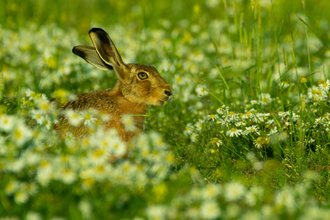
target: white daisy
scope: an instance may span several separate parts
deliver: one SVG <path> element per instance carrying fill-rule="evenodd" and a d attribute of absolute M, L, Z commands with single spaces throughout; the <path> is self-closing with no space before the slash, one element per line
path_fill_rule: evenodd
<path fill-rule="evenodd" d="M 69 109 L 70 110 L 65 110 L 64 115 L 65 113 L 65 115 L 68 120 L 69 124 L 75 127 L 76 127 L 81 124 L 84 119 L 84 118 L 79 112 Z"/>
<path fill-rule="evenodd" d="M 70 184 L 71 184 L 76 180 L 77 176 L 75 172 L 72 169 L 66 168 L 61 167 L 63 168 L 57 170 L 60 171 L 55 173 L 60 177 L 58 177 L 60 181 L 61 180 L 64 183 L 69 185 Z"/>
<path fill-rule="evenodd" d="M 224 114 L 228 113 L 229 107 L 226 107 L 224 104 L 223 106 L 217 109 L 217 113 L 221 115 Z"/>
<path fill-rule="evenodd" d="M 208 119 L 212 121 L 214 121 L 219 120 L 219 116 L 215 114 L 210 114 L 212 115 L 208 115 L 207 118 Z"/>
<path fill-rule="evenodd" d="M 113 153 L 115 156 L 119 156 L 120 157 L 124 156 L 128 149 L 127 148 L 125 143 L 118 138 L 114 138 L 113 140 L 112 138 L 111 146 L 112 144 Z"/>
<path fill-rule="evenodd" d="M 245 198 L 245 200 L 248 205 L 253 207 L 254 206 L 256 205 L 258 199 L 261 198 L 264 193 L 264 189 L 262 187 L 258 186 L 254 186 L 246 193 Z"/>
<path fill-rule="evenodd" d="M 35 92 L 29 89 L 26 89 L 25 94 L 28 98 L 29 97 L 30 100 L 34 99 L 37 95 Z"/>
<path fill-rule="evenodd" d="M 78 207 L 80 211 L 82 213 L 82 217 L 83 215 L 85 219 L 90 219 L 92 214 L 92 205 L 87 200 L 83 200 L 79 202 Z"/>
<path fill-rule="evenodd" d="M 11 131 L 15 124 L 15 117 L 13 116 L 7 115 L 4 115 L 0 116 L 0 129 L 6 132 L 7 132 Z"/>
<path fill-rule="evenodd" d="M 256 100 L 252 100 L 250 101 L 251 105 L 258 105 L 259 103 L 260 102 Z"/>
<path fill-rule="evenodd" d="M 135 130 L 136 128 L 133 116 L 127 115 L 126 115 L 122 117 L 122 122 L 125 127 L 126 131 L 130 131 L 131 132 Z"/>
<path fill-rule="evenodd" d="M 192 133 L 190 137 L 190 138 L 192 142 L 196 142 L 198 139 L 198 135 L 196 133 Z"/>
<path fill-rule="evenodd" d="M 276 193 L 274 201 L 276 206 L 279 207 L 284 207 L 286 208 L 288 212 L 293 213 L 295 212 L 297 205 L 296 206 L 296 201 L 293 194 L 293 190 L 288 187 L 285 188 L 281 190 L 280 190 Z"/>
<path fill-rule="evenodd" d="M 214 8 L 217 7 L 220 2 L 219 0 L 206 0 L 205 2 L 206 6 L 210 8 Z"/>
<path fill-rule="evenodd" d="M 241 135 L 242 134 L 242 130 L 240 129 L 233 128 L 229 130 L 228 129 L 227 134 L 228 136 L 232 137 L 236 136 L 237 137 Z"/>
<path fill-rule="evenodd" d="M 32 131 L 23 123 L 18 123 L 13 130 L 12 135 L 13 140 L 20 146 L 22 145 L 32 137 Z"/>
<path fill-rule="evenodd" d="M 22 189 L 20 189 L 20 190 L 16 192 L 15 197 L 15 202 L 19 204 L 26 203 L 28 199 L 28 194 L 26 190 Z"/>
<path fill-rule="evenodd" d="M 31 115 L 32 113 L 31 117 L 36 120 L 37 124 L 43 124 L 45 119 L 45 118 L 41 111 L 34 109 L 32 110 L 31 111 Z"/>
<path fill-rule="evenodd" d="M 321 84 L 319 84 L 320 89 L 325 92 L 328 92 L 330 87 L 330 83 L 328 79 L 327 81 Z"/>
<path fill-rule="evenodd" d="M 84 121 L 84 125 L 90 126 L 94 125 L 96 120 L 97 120 L 97 118 L 93 116 L 93 114 L 89 112 L 85 112 L 87 113 L 83 113 L 83 116 L 85 120 Z"/>
<path fill-rule="evenodd" d="M 284 89 L 288 88 L 290 85 L 288 82 L 284 81 L 283 81 L 280 83 L 280 87 Z"/>
<path fill-rule="evenodd" d="M 147 207 L 146 212 L 146 216 L 147 214 L 148 219 L 165 219 L 167 211 L 167 210 L 166 206 L 162 205 L 149 205 L 151 206 Z"/>
<path fill-rule="evenodd" d="M 325 121 L 323 117 L 322 117 L 315 119 L 314 125 L 315 124 L 316 125 L 320 125 L 324 123 L 324 121 Z"/>
<path fill-rule="evenodd" d="M 182 85 L 184 82 L 184 78 L 183 80 L 182 76 L 177 75 L 176 77 L 175 75 L 175 82 L 180 85 Z"/>
<path fill-rule="evenodd" d="M 29 211 L 26 216 L 25 219 L 26 220 L 42 220 L 42 218 L 41 214 L 38 213 L 33 211 Z"/>
<path fill-rule="evenodd" d="M 224 194 L 225 192 L 225 197 L 227 200 L 228 201 L 235 201 L 239 199 L 244 195 L 246 191 L 245 187 L 242 183 L 238 182 L 230 182 L 232 183 L 228 183 L 225 187 Z"/>
<path fill-rule="evenodd" d="M 246 126 L 246 130 L 243 132 L 247 135 L 251 133 L 255 133 L 259 135 L 260 135 L 259 131 L 258 130 L 259 128 L 254 125 L 253 126 L 247 127 Z"/>
<path fill-rule="evenodd" d="M 220 138 L 215 137 L 213 138 L 212 138 L 211 142 L 213 145 L 217 145 L 218 147 L 224 143 L 219 139 Z"/>
<path fill-rule="evenodd" d="M 38 106 L 40 111 L 44 113 L 46 113 L 55 108 L 55 107 L 54 103 L 49 103 L 49 101 L 47 100 L 42 100 L 38 101 Z"/>
<path fill-rule="evenodd" d="M 272 99 L 270 95 L 271 94 L 262 93 L 261 96 L 261 102 L 263 105 L 268 104 L 272 101 Z"/>
<path fill-rule="evenodd" d="M 201 131 L 203 127 L 204 121 L 202 120 L 200 120 L 195 124 L 196 130 Z"/>
<path fill-rule="evenodd" d="M 208 92 L 206 91 L 204 86 L 202 85 L 198 85 L 195 90 L 198 96 L 204 96 L 208 95 Z"/>
<path fill-rule="evenodd" d="M 16 192 L 19 188 L 20 182 L 16 180 L 12 180 L 5 186 L 5 190 L 4 188 L 6 194 L 9 195 L 11 195 Z"/>
<path fill-rule="evenodd" d="M 184 134 L 184 135 L 189 136 L 192 134 L 194 129 L 193 128 L 192 124 L 190 123 L 188 123 L 185 129 Z"/>
<path fill-rule="evenodd" d="M 200 209 L 201 211 L 201 215 L 202 219 L 215 219 L 219 217 L 221 213 L 220 210 L 219 206 L 215 200 L 210 200 L 212 201 L 207 201 L 202 204 Z"/>
<path fill-rule="evenodd" d="M 208 200 L 216 198 L 219 194 L 220 195 L 221 190 L 221 186 L 216 184 L 209 184 L 203 189 L 202 194 L 204 199 Z"/>
<path fill-rule="evenodd" d="M 101 164 L 105 162 L 109 158 L 110 154 L 109 150 L 108 150 L 105 148 L 96 148 L 94 151 L 89 154 L 89 161 L 93 164 Z M 103 144 L 108 146 L 110 141 L 105 139 L 101 141 L 102 143 Z"/>

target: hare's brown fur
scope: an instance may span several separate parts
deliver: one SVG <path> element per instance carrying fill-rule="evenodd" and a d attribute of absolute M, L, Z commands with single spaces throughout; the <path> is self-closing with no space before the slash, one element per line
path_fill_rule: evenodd
<path fill-rule="evenodd" d="M 106 129 L 115 128 L 118 132 L 120 137 L 126 142 L 130 142 L 135 135 L 143 130 L 144 116 L 133 116 L 135 124 L 135 128 L 134 132 L 127 132 L 122 122 L 122 116 L 127 115 L 145 115 L 149 105 L 161 105 L 166 101 L 170 99 L 172 94 L 172 88 L 160 75 L 154 67 L 140 64 L 125 64 L 122 60 L 116 48 L 108 35 L 101 29 L 92 29 L 90 32 L 91 38 L 96 48 L 85 46 L 78 46 L 73 49 L 74 53 L 80 56 L 93 65 L 101 69 L 105 69 L 114 70 L 119 79 L 113 89 L 94 91 L 82 94 L 77 94 L 77 99 L 68 103 L 61 107 L 62 109 L 85 110 L 92 108 L 104 113 L 109 114 L 111 119 L 103 123 Z M 62 135 L 65 135 L 66 131 L 71 130 L 75 136 L 80 137 L 84 136 L 88 133 L 88 129 L 85 125 L 77 128 L 70 127 L 66 119 L 62 118 L 59 124 L 55 126 L 55 129 L 60 131 Z M 140 78 L 141 73 L 147 74 L 147 78 Z"/>

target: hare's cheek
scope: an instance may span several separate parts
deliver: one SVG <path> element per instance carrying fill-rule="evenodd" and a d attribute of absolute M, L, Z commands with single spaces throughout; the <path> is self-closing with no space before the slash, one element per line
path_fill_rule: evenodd
<path fill-rule="evenodd" d="M 146 80 L 145 81 L 141 81 L 138 83 L 138 87 L 139 93 L 141 96 L 147 96 L 150 92 L 150 81 Z"/>

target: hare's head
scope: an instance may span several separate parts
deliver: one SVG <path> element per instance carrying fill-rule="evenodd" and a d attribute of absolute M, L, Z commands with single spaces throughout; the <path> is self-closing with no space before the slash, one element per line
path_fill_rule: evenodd
<path fill-rule="evenodd" d="M 89 31 L 90 37 L 95 47 L 87 46 L 75 46 L 72 52 L 81 57 L 89 63 L 100 69 L 107 70 L 113 70 L 116 74 L 119 80 L 119 86 L 122 93 L 125 98 L 132 102 L 149 105 L 161 105 L 167 100 L 171 99 L 173 91 L 171 86 L 164 80 L 153 66 L 138 64 L 125 64 L 108 34 L 102 29 L 98 28 L 94 28 Z"/>

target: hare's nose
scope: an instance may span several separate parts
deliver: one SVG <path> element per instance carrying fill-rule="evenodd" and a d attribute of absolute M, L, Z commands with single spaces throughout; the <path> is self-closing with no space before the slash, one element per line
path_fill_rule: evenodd
<path fill-rule="evenodd" d="M 166 94 L 164 95 L 170 96 L 173 94 L 169 91 L 167 90 L 166 89 L 164 93 Z"/>

